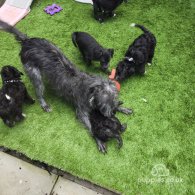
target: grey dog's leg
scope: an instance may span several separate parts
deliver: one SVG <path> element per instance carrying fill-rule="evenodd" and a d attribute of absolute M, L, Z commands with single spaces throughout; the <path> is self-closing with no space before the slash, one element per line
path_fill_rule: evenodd
<path fill-rule="evenodd" d="M 46 102 L 43 97 L 44 87 L 41 74 L 39 69 L 35 67 L 28 65 L 23 66 L 25 67 L 26 72 L 30 78 L 35 88 L 37 97 L 44 111 L 49 112 L 51 112 L 51 110 L 47 103 Z"/>
<path fill-rule="evenodd" d="M 117 111 L 128 115 L 133 113 L 132 109 L 121 107 L 119 106 L 117 109 Z"/>
<path fill-rule="evenodd" d="M 82 111 L 78 111 L 78 110 L 76 111 L 78 119 L 86 126 L 92 136 L 93 136 L 93 134 L 91 128 L 91 124 L 87 113 Z M 100 151 L 103 153 L 104 153 L 108 152 L 106 150 L 106 146 L 102 141 L 95 137 L 94 138 L 95 140 L 99 150 Z"/>
<path fill-rule="evenodd" d="M 88 114 L 85 112 L 84 112 L 77 110 L 76 113 L 78 118 L 87 128 L 92 135 L 91 126 L 91 122 L 90 122 Z"/>

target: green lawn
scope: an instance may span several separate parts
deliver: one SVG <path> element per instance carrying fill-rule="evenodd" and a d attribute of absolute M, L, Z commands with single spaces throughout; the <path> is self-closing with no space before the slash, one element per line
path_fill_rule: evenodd
<path fill-rule="evenodd" d="M 170 194 L 174 195 L 185 194 L 195 194 L 194 181 L 194 168 L 195 162 L 193 157 L 195 137 L 193 131 L 195 127 L 194 123 L 195 99 L 195 69 L 194 65 L 195 55 L 195 1 L 152 0 L 148 1 L 141 0 L 131 1 L 127 4 L 122 4 L 116 11 L 117 16 L 101 25 L 93 19 L 91 5 L 78 4 L 73 1 L 54 1 L 64 7 L 63 11 L 53 16 L 49 16 L 43 12 L 43 7 L 54 2 L 49 0 L 33 2 L 31 13 L 16 26 L 30 37 L 42 37 L 54 42 L 77 67 L 88 72 L 105 75 L 93 68 L 86 68 L 81 56 L 71 41 L 71 32 L 76 31 L 85 31 L 90 33 L 104 46 L 115 49 L 115 55 L 111 62 L 111 68 L 115 67 L 117 63 L 123 56 L 130 43 L 142 33 L 140 29 L 128 27 L 132 23 L 142 24 L 154 33 L 157 39 L 157 46 L 152 66 L 147 68 L 147 75 L 143 77 L 134 77 L 124 82 L 121 87 L 120 99 L 125 102 L 125 107 L 130 107 L 135 111 L 132 116 L 117 114 L 121 121 L 128 124 L 128 129 L 123 135 L 124 146 L 119 151 L 114 140 L 108 143 L 108 154 L 104 155 L 98 152 L 95 142 L 89 135 L 87 131 L 75 117 L 75 111 L 73 107 L 59 98 L 50 90 L 46 89 L 46 99 L 54 111 L 50 113 L 43 112 L 38 103 L 32 106 L 25 106 L 24 111 L 27 115 L 27 119 L 10 130 L 0 121 L 0 144 L 19 151 L 34 159 L 42 161 L 71 173 L 76 176 L 89 180 L 104 187 L 118 191 L 124 194 Z M 11 35 L 0 31 L 0 66 L 11 64 L 23 70 L 19 56 L 20 46 Z M 152 175 L 151 172 L 157 164 L 164 164 L 169 171 L 169 176 L 160 177 Z M 35 92 L 26 74 L 23 79 L 31 95 L 35 98 Z M 164 178 L 164 182 L 157 181 Z M 145 103 L 142 98 L 147 99 Z"/>

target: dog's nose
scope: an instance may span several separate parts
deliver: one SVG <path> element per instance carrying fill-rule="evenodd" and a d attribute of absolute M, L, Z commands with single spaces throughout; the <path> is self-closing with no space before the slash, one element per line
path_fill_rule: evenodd
<path fill-rule="evenodd" d="M 109 64 L 102 64 L 102 69 L 105 70 L 109 67 Z"/>
<path fill-rule="evenodd" d="M 124 123 L 121 128 L 121 132 L 124 132 L 127 128 L 127 124 L 125 123 Z"/>

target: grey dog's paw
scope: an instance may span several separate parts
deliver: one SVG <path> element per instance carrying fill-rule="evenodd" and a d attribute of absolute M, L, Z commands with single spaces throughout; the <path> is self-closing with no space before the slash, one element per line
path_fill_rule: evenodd
<path fill-rule="evenodd" d="M 107 153 L 106 147 L 105 143 L 102 143 L 98 145 L 98 147 L 99 151 L 103 153 L 103 154 Z"/>
<path fill-rule="evenodd" d="M 105 154 L 106 152 L 107 154 L 106 145 L 106 144 L 101 141 L 100 140 L 96 138 L 96 141 L 99 151 Z"/>
<path fill-rule="evenodd" d="M 45 112 L 51 112 L 53 110 L 49 107 L 51 106 L 45 105 L 43 106 L 42 107 Z"/>
<path fill-rule="evenodd" d="M 129 115 L 133 113 L 133 110 L 128 108 L 120 107 L 118 107 L 117 111 L 118 109 L 118 111 L 123 113 L 127 115 Z"/>
<path fill-rule="evenodd" d="M 133 113 L 133 110 L 128 108 L 125 108 L 124 111 L 125 114 L 129 115 Z"/>

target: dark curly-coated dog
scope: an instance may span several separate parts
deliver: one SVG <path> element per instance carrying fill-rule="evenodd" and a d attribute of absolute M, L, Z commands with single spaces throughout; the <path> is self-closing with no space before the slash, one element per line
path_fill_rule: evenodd
<path fill-rule="evenodd" d="M 106 71 L 109 66 L 109 63 L 114 53 L 114 49 L 108 49 L 104 48 L 89 34 L 85 32 L 74 32 L 72 35 L 72 41 L 76 48 L 77 47 L 78 47 L 83 56 L 84 60 L 86 61 L 87 65 L 91 65 L 91 62 L 94 61 L 99 61 L 102 69 L 104 71 Z"/>
<path fill-rule="evenodd" d="M 106 153 L 107 151 L 106 146 L 106 142 L 110 139 L 114 138 L 117 140 L 119 148 L 121 148 L 123 144 L 123 141 L 120 134 L 124 132 L 126 130 L 127 126 L 126 124 L 121 124 L 119 120 L 113 115 L 113 116 L 109 118 L 104 116 L 97 110 L 93 110 L 90 114 L 90 120 L 92 128 L 92 134 L 94 138 L 96 141 L 99 151 Z"/>
<path fill-rule="evenodd" d="M 22 46 L 20 54 L 23 65 L 26 72 L 30 78 L 33 84 L 36 91 L 37 97 L 42 107 L 46 112 L 50 112 L 51 110 L 49 106 L 46 102 L 43 95 L 44 89 L 43 78 L 45 78 L 52 88 L 61 96 L 66 100 L 70 102 L 75 106 L 78 119 L 80 119 L 91 132 L 91 124 L 89 118 L 89 113 L 94 109 L 99 110 L 103 115 L 110 118 L 115 110 L 128 114 L 132 113 L 132 110 L 125 108 L 119 107 L 119 101 L 117 100 L 118 94 L 115 84 L 111 81 L 95 75 L 90 75 L 77 69 L 64 55 L 56 46 L 45 39 L 37 38 L 30 38 L 25 35 L 13 27 L 4 22 L 0 21 L 0 28 L 7 32 L 14 34 L 16 38 Z"/>
<path fill-rule="evenodd" d="M 4 66 L 1 71 L 2 82 L 3 84 L 2 88 L 0 91 L 0 116 L 5 124 L 10 127 L 14 126 L 16 121 L 17 122 L 22 120 L 25 118 L 25 114 L 22 113 L 22 107 L 24 103 L 24 102 L 32 104 L 34 103 L 34 100 L 30 97 L 24 84 L 21 80 L 21 75 L 24 75 L 14 67 L 7 65 L 9 66 Z"/>
<path fill-rule="evenodd" d="M 116 14 L 115 15 L 114 11 L 118 6 L 124 2 L 127 2 L 127 0 L 92 0 L 93 2 L 93 7 L 94 15 L 95 19 L 99 21 L 99 22 L 103 22 L 106 18 L 115 16 Z"/>
<path fill-rule="evenodd" d="M 123 80 L 135 74 L 137 74 L 141 75 L 145 74 L 145 68 L 146 64 L 151 65 L 154 54 L 156 43 L 156 39 L 154 35 L 148 30 L 143 26 L 138 24 L 133 24 L 130 26 L 134 26 L 140 28 L 144 33 L 137 38 L 135 40 L 129 47 L 127 51 L 123 60 L 118 63 L 116 70 L 116 75 L 115 79 L 119 81 Z"/>

